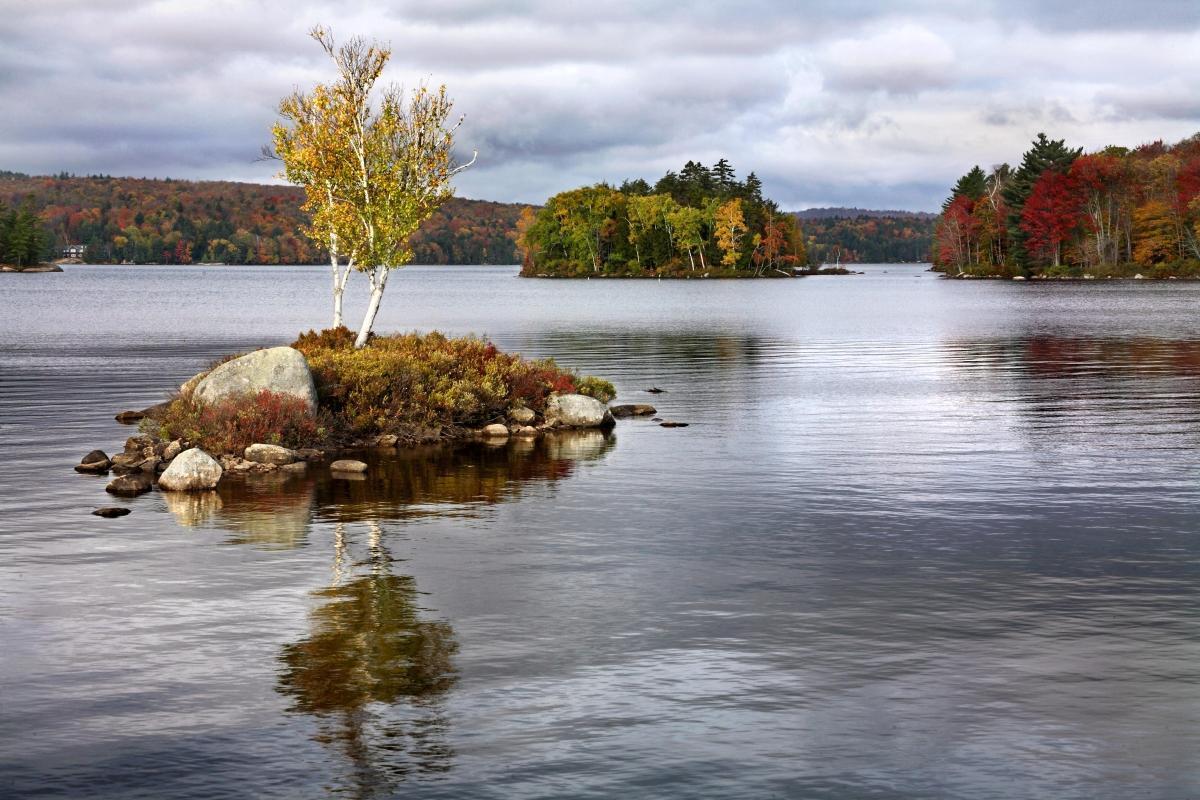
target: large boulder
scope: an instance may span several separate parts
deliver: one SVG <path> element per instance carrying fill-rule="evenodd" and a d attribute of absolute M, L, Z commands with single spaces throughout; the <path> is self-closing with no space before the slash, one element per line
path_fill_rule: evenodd
<path fill-rule="evenodd" d="M 544 417 L 547 424 L 554 427 L 575 428 L 594 428 L 611 426 L 614 420 L 606 405 L 591 397 L 579 394 L 553 395 L 547 402 Z"/>
<path fill-rule="evenodd" d="M 159 488 L 168 491 L 201 491 L 215 488 L 223 473 L 222 468 L 219 463 L 206 453 L 198 448 L 192 448 L 181 453 L 174 458 L 159 478 Z"/>
<path fill-rule="evenodd" d="M 304 401 L 312 414 L 317 410 L 317 395 L 315 385 L 306 360 L 301 352 L 291 347 L 276 347 L 257 351 L 222 364 L 214 369 L 196 385 L 192 397 L 201 404 L 212 404 L 233 396 L 253 395 L 265 390 L 295 397 Z"/>

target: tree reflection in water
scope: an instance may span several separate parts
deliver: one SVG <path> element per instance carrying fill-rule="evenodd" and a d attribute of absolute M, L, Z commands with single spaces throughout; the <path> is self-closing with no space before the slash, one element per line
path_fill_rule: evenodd
<path fill-rule="evenodd" d="M 577 462 L 600 458 L 615 443 L 612 436 L 588 430 L 500 448 L 474 447 L 425 454 L 365 455 L 372 467 L 359 481 L 334 480 L 318 467 L 311 476 L 267 487 L 261 482 L 224 487 L 224 503 L 207 510 L 220 525 L 238 533 L 237 543 L 292 547 L 305 545 L 312 516 L 335 523 L 331 585 L 313 592 L 319 603 L 309 616 L 309 635 L 282 648 L 278 690 L 292 700 L 291 711 L 313 715 L 318 720 L 319 740 L 337 749 L 351 767 L 354 796 L 385 794 L 406 776 L 448 771 L 454 762 L 443 699 L 457 681 L 453 658 L 458 646 L 449 622 L 421 619 L 415 578 L 394 574 L 381 523 L 432 515 L 474 515 L 479 507 L 517 499 L 525 486 L 536 482 L 553 483 L 571 475 Z M 365 542 L 353 541 L 352 533 L 365 529 Z M 272 522 L 272 503 L 281 514 Z"/>
<path fill-rule="evenodd" d="M 350 763 L 359 795 L 373 793 L 415 772 L 438 772 L 450 769 L 453 753 L 446 741 L 447 723 L 440 700 L 456 681 L 452 658 L 458 646 L 449 623 L 420 619 L 415 578 L 391 573 L 392 559 L 382 541 L 380 524 L 369 522 L 367 575 L 347 574 L 348 548 L 345 525 L 337 524 L 332 585 L 313 593 L 322 602 L 310 615 L 310 636 L 282 648 L 279 691 L 294 700 L 291 710 L 314 715 L 320 722 L 319 740 L 339 748 Z"/>

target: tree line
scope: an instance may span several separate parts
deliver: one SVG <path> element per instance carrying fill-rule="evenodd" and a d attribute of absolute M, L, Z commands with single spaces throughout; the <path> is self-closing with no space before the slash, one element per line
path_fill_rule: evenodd
<path fill-rule="evenodd" d="M 35 176 L 0 171 L 0 205 L 27 206 L 35 216 L 47 244 L 43 257 L 55 256 L 68 244 L 86 245 L 84 260 L 90 263 L 144 263 L 185 264 L 211 262 L 234 264 L 315 264 L 328 260 L 325 250 L 302 234 L 310 218 L 301 208 L 305 194 L 299 187 L 218 181 L 196 181 L 67 175 Z M 451 198 L 426 221 L 410 240 L 415 262 L 426 264 L 516 264 L 516 224 L 524 205 Z"/>
<path fill-rule="evenodd" d="M 522 274 L 532 276 L 652 276 L 733 275 L 761 276 L 790 275 L 793 268 L 807 263 L 804 240 L 796 216 L 780 211 L 776 203 L 762 196 L 762 183 L 752 171 L 740 182 L 728 160 L 722 158 L 711 167 L 689 160 L 679 172 L 669 171 L 652 186 L 645 179 L 625 180 L 618 188 L 604 183 L 564 191 L 551 197 L 541 209 L 524 211 L 518 225 L 518 242 L 523 259 Z"/>
<path fill-rule="evenodd" d="M 864 212 L 859 209 L 845 209 L 844 213 L 816 216 L 806 212 L 798 212 L 806 237 L 806 247 L 810 263 L 872 263 L 927 262 L 932 245 L 936 216 L 932 214 L 909 212 Z"/>
<path fill-rule="evenodd" d="M 1016 169 L 1004 163 L 986 172 L 977 165 L 957 181 L 938 218 L 933 251 L 935 268 L 953 274 L 977 274 L 1069 276 L 1087 274 L 1103 276 L 1148 272 L 1153 275 L 1200 274 L 1200 133 L 1171 146 L 1159 141 L 1131 149 L 1114 145 L 1088 154 L 1040 133 Z"/>

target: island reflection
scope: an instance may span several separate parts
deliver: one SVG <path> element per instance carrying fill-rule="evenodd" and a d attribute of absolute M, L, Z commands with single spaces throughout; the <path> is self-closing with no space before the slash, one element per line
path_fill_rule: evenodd
<path fill-rule="evenodd" d="M 366 475 L 333 477 L 325 464 L 312 464 L 305 475 L 292 475 L 280 472 L 223 479 L 216 492 L 189 495 L 162 492 L 168 510 L 182 526 L 195 527 L 212 525 L 231 532 L 228 544 L 246 544 L 263 549 L 288 549 L 307 545 L 313 520 L 341 523 L 400 520 L 438 516 L 479 516 L 490 506 L 520 498 L 531 485 L 552 485 L 572 475 L 580 463 L 601 459 L 616 444 L 616 436 L 596 430 L 558 432 L 534 441 L 515 441 L 499 447 L 482 444 L 394 452 L 372 451 L 355 455 L 370 464 Z"/>
<path fill-rule="evenodd" d="M 370 796 L 413 773 L 437 773 L 450 769 L 454 753 L 446 740 L 448 725 L 441 700 L 457 681 L 452 658 L 458 647 L 449 622 L 421 619 L 415 578 L 392 573 L 393 558 L 384 543 L 381 526 L 371 521 L 367 526 L 367 559 L 353 566 L 346 526 L 339 523 L 335 529 L 333 580 L 329 586 L 312 592 L 319 603 L 309 616 L 309 633 L 303 640 L 282 647 L 278 691 L 293 701 L 290 711 L 313 715 L 318 722 L 318 740 L 339 752 L 351 767 L 355 796 Z"/>

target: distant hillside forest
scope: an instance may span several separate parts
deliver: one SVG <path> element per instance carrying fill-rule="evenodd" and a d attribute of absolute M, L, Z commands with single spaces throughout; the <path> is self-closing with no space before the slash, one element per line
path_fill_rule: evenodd
<path fill-rule="evenodd" d="M 302 188 L 230 182 L 71 176 L 33 177 L 0 170 L 0 214 L 7 208 L 30 210 L 41 220 L 45 234 L 44 258 L 57 257 L 67 245 L 84 245 L 82 260 L 93 263 L 116 262 L 182 264 L 213 262 L 236 264 L 302 264 L 322 262 L 328 256 L 301 232 L 307 220 L 301 210 Z M 414 238 L 415 262 L 428 264 L 516 264 L 515 229 L 523 205 L 453 198 L 429 219 Z"/>
<path fill-rule="evenodd" d="M 812 209 L 797 213 L 806 236 L 808 256 L 811 263 L 875 263 L 924 262 L 929 260 L 937 216 L 929 213 L 893 211 L 870 211 L 859 209 Z"/>
<path fill-rule="evenodd" d="M 952 275 L 1019 277 L 1200 277 L 1200 133 L 1171 146 L 1160 141 L 1133 148 L 1111 146 L 1089 154 L 1040 133 L 1015 169 L 1004 163 L 986 172 L 977 165 L 956 182 L 938 220 L 934 253 L 936 268 Z"/>
<path fill-rule="evenodd" d="M 327 259 L 323 251 L 303 235 L 302 189 L 290 186 L 213 181 L 119 178 L 108 176 L 30 176 L 0 169 L 0 215 L 24 212 L 40 221 L 41 231 L 29 241 L 36 241 L 40 259 L 57 258 L 68 245 L 83 246 L 82 260 L 94 263 L 199 263 L 260 264 L 319 263 Z M 850 208 L 825 208 L 794 212 L 802 222 L 803 239 L 788 246 L 795 260 L 811 264 L 916 261 L 928 259 L 935 215 Z M 538 209 L 526 205 L 454 198 L 441 208 L 414 237 L 415 264 L 515 264 L 521 260 L 516 246 L 523 209 L 531 217 Z M 690 204 L 688 178 L 673 173 L 662 188 Z M 654 193 L 645 181 L 626 182 L 625 193 Z M 757 196 L 761 190 L 756 178 L 748 176 L 749 192 Z M 680 264 L 688 259 L 679 252 Z"/>

